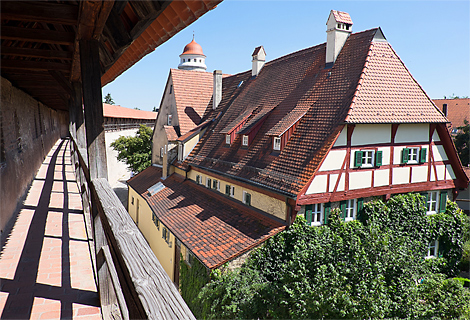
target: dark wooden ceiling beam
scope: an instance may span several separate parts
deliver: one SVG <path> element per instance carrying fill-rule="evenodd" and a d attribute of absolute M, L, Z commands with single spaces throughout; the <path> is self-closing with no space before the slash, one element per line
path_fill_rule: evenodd
<path fill-rule="evenodd" d="M 71 95 L 73 92 L 73 90 L 72 85 L 70 81 L 66 79 L 64 75 L 56 70 L 49 70 L 49 72 L 51 75 L 57 82 L 67 93 Z"/>
<path fill-rule="evenodd" d="M 137 39 L 142 33 L 166 8 L 172 1 L 153 1 L 145 2 L 140 2 L 133 3 L 136 8 L 139 3 L 145 3 L 145 6 L 139 5 L 139 10 L 140 14 L 145 14 L 135 25 L 130 32 L 130 34 L 133 40 Z"/>
<path fill-rule="evenodd" d="M 41 71 L 58 70 L 64 72 L 70 72 L 70 64 L 59 63 L 53 62 L 33 61 L 17 60 L 9 60 L 3 59 L 1 66 L 2 71 L 5 70 L 20 70 L 37 71 Z"/>
<path fill-rule="evenodd" d="M 57 4 L 48 2 L 44 2 L 2 1 L 1 8 L 1 18 L 11 20 L 26 21 L 43 22 L 70 25 L 76 25 L 78 20 L 79 9 L 77 5 L 69 4 Z"/>
<path fill-rule="evenodd" d="M 75 32 L 66 32 L 46 30 L 39 29 L 23 28 L 6 26 L 2 26 L 0 36 L 1 40 L 12 40 L 53 44 L 70 45 L 74 43 L 75 36 Z"/>
<path fill-rule="evenodd" d="M 51 50 L 37 49 L 24 48 L 16 47 L 9 47 L 1 46 L 1 54 L 6 55 L 18 57 L 27 57 L 34 58 L 51 59 L 72 60 L 72 52 L 66 51 Z"/>

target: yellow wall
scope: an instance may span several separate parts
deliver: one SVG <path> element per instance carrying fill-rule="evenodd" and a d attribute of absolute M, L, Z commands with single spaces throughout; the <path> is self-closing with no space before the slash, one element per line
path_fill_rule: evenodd
<path fill-rule="evenodd" d="M 142 197 L 129 186 L 129 207 L 128 211 L 133 220 L 136 221 L 137 204 L 139 204 L 139 208 L 138 227 L 149 244 L 152 250 L 164 269 L 172 280 L 174 280 L 174 259 L 176 242 L 174 236 L 170 231 L 170 246 L 162 237 L 162 231 L 164 226 L 160 221 L 160 226 L 158 230 L 152 219 L 152 211 L 144 198 Z M 134 197 L 134 203 L 132 206 L 132 197 Z"/>
<path fill-rule="evenodd" d="M 261 210 L 283 220 L 286 220 L 286 216 L 287 208 L 285 201 L 280 200 L 266 195 L 236 184 L 228 182 L 200 172 L 191 169 L 188 173 L 188 178 L 196 182 L 196 175 L 200 175 L 202 180 L 201 179 L 201 184 L 205 186 L 207 176 L 208 177 L 213 180 L 215 179 L 220 181 L 220 193 L 225 194 L 225 189 L 227 184 L 235 187 L 235 191 L 234 198 L 239 201 L 243 202 L 243 190 L 251 194 L 251 206 Z"/>

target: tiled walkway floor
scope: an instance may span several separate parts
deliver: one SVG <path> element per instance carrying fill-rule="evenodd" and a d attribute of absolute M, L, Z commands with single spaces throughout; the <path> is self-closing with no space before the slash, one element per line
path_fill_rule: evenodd
<path fill-rule="evenodd" d="M 59 140 L 49 153 L 37 174 L 22 208 L 0 254 L 0 318 L 33 319 L 101 319 L 98 295 L 93 274 L 80 196 L 71 163 L 69 144 L 69 140 Z"/>

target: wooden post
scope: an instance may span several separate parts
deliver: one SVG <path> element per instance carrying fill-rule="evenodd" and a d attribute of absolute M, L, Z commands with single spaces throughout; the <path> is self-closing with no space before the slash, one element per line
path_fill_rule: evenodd
<path fill-rule="evenodd" d="M 73 98 L 72 100 L 74 104 L 73 108 L 75 125 L 76 135 L 76 141 L 79 148 L 86 148 L 86 142 L 85 129 L 83 109 L 82 96 L 82 88 L 81 83 L 77 82 L 72 83 L 73 91 Z"/>
<path fill-rule="evenodd" d="M 99 41 L 92 39 L 90 40 L 80 40 L 79 44 L 80 52 L 80 61 L 82 81 L 83 97 L 85 116 L 86 135 L 88 154 L 88 162 L 91 180 L 98 178 L 103 178 L 107 179 L 107 164 L 105 138 L 103 110 L 101 86 L 101 76 L 99 56 Z"/>

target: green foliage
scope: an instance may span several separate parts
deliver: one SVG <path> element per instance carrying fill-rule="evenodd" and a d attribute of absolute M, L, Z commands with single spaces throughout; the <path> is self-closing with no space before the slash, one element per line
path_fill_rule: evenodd
<path fill-rule="evenodd" d="M 109 93 L 108 92 L 104 99 L 104 103 L 111 104 L 109 105 L 114 105 L 115 103 L 112 98 L 111 94 Z"/>
<path fill-rule="evenodd" d="M 210 278 L 208 271 L 203 264 L 196 259 L 192 259 L 192 265 L 190 266 L 185 262 L 181 256 L 180 269 L 180 288 L 181 294 L 188 306 L 196 317 L 196 318 L 200 318 L 202 314 L 205 303 L 194 302 L 202 288 L 209 282 Z"/>
<path fill-rule="evenodd" d="M 470 126 L 469 122 L 465 119 L 464 122 L 464 126 L 457 128 L 461 130 L 462 131 L 458 133 L 454 139 L 454 143 L 457 150 L 458 155 L 461 161 L 463 166 L 468 166 L 470 162 L 470 151 L 469 153 L 470 147 Z"/>
<path fill-rule="evenodd" d="M 115 140 L 110 146 L 119 153 L 117 159 L 126 163 L 133 172 L 138 173 L 151 165 L 151 160 L 152 138 L 153 133 L 152 129 L 141 124 L 135 137 L 126 137 L 122 136 Z"/>
<path fill-rule="evenodd" d="M 365 205 L 364 216 L 365 224 L 358 221 L 342 222 L 338 210 L 332 210 L 327 227 L 308 227 L 300 216 L 290 228 L 267 241 L 264 246 L 252 253 L 246 263 L 236 272 L 227 271 L 219 275 L 200 292 L 197 302 L 206 304 L 202 317 L 207 318 L 394 318 L 460 317 L 468 314 L 468 293 L 459 281 L 445 280 L 446 275 L 455 277 L 462 248 L 463 216 L 455 205 L 449 202 L 445 213 L 427 216 L 423 197 L 417 194 L 396 195 L 386 203 L 377 200 Z M 441 258 L 424 259 L 429 241 L 437 238 L 446 244 L 446 251 Z M 447 302 L 444 306 L 439 299 Z"/>

